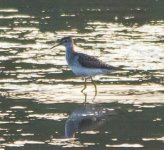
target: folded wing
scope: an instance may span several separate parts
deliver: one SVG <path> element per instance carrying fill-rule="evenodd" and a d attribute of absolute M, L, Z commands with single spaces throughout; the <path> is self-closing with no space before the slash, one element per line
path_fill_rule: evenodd
<path fill-rule="evenodd" d="M 102 69 L 117 70 L 121 70 L 121 68 L 112 66 L 105 63 L 93 56 L 90 56 L 86 54 L 81 53 L 75 53 L 75 55 L 77 54 L 78 56 L 78 60 L 80 64 L 84 67 L 91 68 L 98 68 Z"/>

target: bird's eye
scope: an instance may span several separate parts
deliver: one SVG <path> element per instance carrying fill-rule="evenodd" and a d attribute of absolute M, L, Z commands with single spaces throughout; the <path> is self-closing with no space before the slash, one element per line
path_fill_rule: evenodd
<path fill-rule="evenodd" d="M 68 42 L 67 38 L 66 40 L 65 38 L 64 42 Z"/>

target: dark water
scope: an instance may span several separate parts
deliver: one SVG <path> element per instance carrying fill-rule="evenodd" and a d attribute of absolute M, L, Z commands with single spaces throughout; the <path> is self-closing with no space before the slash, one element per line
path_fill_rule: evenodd
<path fill-rule="evenodd" d="M 164 0 L 94 0 L 92 1 L 84 0 L 6 0 L 0 2 L 0 150 L 17 149 L 38 149 L 40 150 L 70 148 L 68 149 L 125 149 L 164 150 L 164 43 L 164 14 L 163 12 Z M 123 71 L 106 76 L 97 76 L 94 78 L 96 82 L 98 91 L 97 95 L 94 99 L 94 87 L 89 83 L 84 94 L 80 92 L 85 82 L 80 78 L 74 76 L 66 64 L 64 48 L 60 46 L 54 49 L 50 49 L 54 44 L 56 40 L 69 35 L 73 36 L 77 50 L 92 55 L 97 56 L 104 61 L 112 65 L 124 67 L 125 71 Z M 87 100 L 87 104 L 83 103 Z"/>

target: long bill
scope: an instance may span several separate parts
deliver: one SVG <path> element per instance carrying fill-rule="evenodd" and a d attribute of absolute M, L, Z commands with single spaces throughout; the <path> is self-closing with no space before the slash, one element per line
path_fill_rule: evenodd
<path fill-rule="evenodd" d="M 60 43 L 57 44 L 50 48 L 52 49 L 62 44 Z"/>

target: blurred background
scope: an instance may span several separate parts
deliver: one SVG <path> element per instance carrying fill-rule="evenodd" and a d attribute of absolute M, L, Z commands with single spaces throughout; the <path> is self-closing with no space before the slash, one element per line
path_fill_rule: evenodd
<path fill-rule="evenodd" d="M 164 39 L 164 0 L 93 0 L 91 1 L 85 0 L 2 0 L 0 2 L 0 150 L 19 149 L 37 149 L 41 150 L 48 149 L 55 149 L 70 148 L 79 149 L 79 147 L 87 149 L 129 149 L 160 150 L 164 149 Z M 75 43 L 75 49 L 80 52 L 86 53 L 98 57 L 106 63 L 116 66 L 123 66 L 125 71 L 109 75 L 97 76 L 94 79 L 97 85 L 98 93 L 94 100 L 94 87 L 89 82 L 84 94 L 80 92 L 84 85 L 84 81 L 80 78 L 75 76 L 68 67 L 65 58 L 65 49 L 61 46 L 51 49 L 57 40 L 66 36 L 72 36 Z M 86 99 L 87 103 L 83 104 Z"/>

